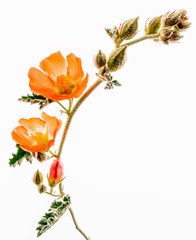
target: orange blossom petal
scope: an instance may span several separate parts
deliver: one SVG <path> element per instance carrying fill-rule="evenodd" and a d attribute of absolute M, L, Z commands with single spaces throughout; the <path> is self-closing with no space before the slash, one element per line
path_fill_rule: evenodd
<path fill-rule="evenodd" d="M 55 96 L 57 93 L 57 91 L 55 83 L 48 77 L 42 72 L 39 69 L 35 68 L 30 68 L 29 73 L 28 71 L 28 76 L 30 80 L 29 82 L 29 86 L 32 91 L 36 94 L 41 95 L 47 98 L 52 99 L 53 95 Z"/>
<path fill-rule="evenodd" d="M 63 74 L 61 75 L 66 75 L 67 73 L 67 64 L 64 58 L 60 52 L 60 51 L 57 52 L 52 54 L 48 57 L 41 61 L 40 65 L 39 65 L 42 70 L 52 79 L 54 80 L 57 76 Z"/>
<path fill-rule="evenodd" d="M 56 117 L 52 117 L 48 115 L 44 112 L 42 112 L 42 118 L 46 121 L 47 125 L 48 135 L 49 135 L 49 139 L 55 139 L 56 135 L 62 124 L 61 120 L 57 119 Z"/>
<path fill-rule="evenodd" d="M 84 75 L 84 73 L 82 69 L 81 59 L 76 57 L 76 56 L 72 53 L 68 55 L 67 58 L 68 65 L 67 70 L 69 75 L 76 84 L 83 79 Z"/>

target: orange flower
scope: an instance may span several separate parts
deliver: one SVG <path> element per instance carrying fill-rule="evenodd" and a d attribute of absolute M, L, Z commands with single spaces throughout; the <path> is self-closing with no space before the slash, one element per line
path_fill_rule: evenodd
<path fill-rule="evenodd" d="M 88 82 L 88 73 L 83 80 L 84 74 L 82 69 L 81 60 L 82 59 L 78 58 L 72 53 L 67 56 L 67 62 L 60 52 L 57 52 L 52 54 L 48 57 L 41 61 L 40 67 L 45 73 L 36 68 L 30 68 L 28 75 L 30 80 L 29 84 L 30 88 L 34 93 L 53 100 L 61 100 L 74 98 L 78 98 L 82 94 L 86 87 Z"/>
<path fill-rule="evenodd" d="M 58 157 L 57 159 L 54 159 L 50 168 L 50 172 L 48 178 L 48 182 L 51 187 L 53 187 L 57 184 L 63 180 L 64 171 L 62 162 L 61 161 Z"/>
<path fill-rule="evenodd" d="M 45 151 L 49 149 L 54 143 L 56 135 L 62 124 L 61 120 L 57 119 L 56 117 L 52 117 L 43 112 L 42 115 L 43 121 L 39 118 L 33 118 L 27 119 L 21 118 L 18 123 L 22 126 L 17 126 L 12 132 L 12 137 L 20 146 L 22 148 L 25 150 L 32 152 L 36 152 Z"/>

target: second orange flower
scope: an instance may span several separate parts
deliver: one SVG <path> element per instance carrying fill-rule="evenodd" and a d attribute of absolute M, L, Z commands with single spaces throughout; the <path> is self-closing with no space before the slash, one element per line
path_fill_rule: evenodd
<path fill-rule="evenodd" d="M 82 69 L 81 59 L 77 57 L 72 53 L 68 55 L 65 59 L 60 52 L 57 52 L 52 54 L 48 57 L 41 61 L 39 67 L 45 72 L 43 72 L 36 68 L 30 68 L 28 75 L 30 80 L 29 85 L 31 90 L 36 94 L 41 95 L 46 98 L 58 101 L 59 100 L 69 99 L 73 98 L 77 98 L 81 96 L 87 86 L 88 80 L 88 73 L 84 78 L 84 73 Z"/>

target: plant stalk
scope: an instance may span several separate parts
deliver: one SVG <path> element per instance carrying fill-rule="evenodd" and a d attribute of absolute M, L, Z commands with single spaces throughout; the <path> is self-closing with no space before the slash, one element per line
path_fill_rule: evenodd
<path fill-rule="evenodd" d="M 148 39 L 155 39 L 159 37 L 159 33 L 155 33 L 157 34 L 153 34 L 145 35 L 137 39 L 131 41 L 125 44 L 121 45 L 120 46 L 120 47 L 125 46 L 129 46 L 142 41 Z"/>
<path fill-rule="evenodd" d="M 83 235 L 86 240 L 90 240 L 89 237 L 87 237 L 85 233 L 80 229 L 77 223 L 72 209 L 70 208 L 72 207 L 67 208 L 69 209 L 71 215 L 75 226 L 78 231 Z"/>
<path fill-rule="evenodd" d="M 58 152 L 57 157 L 60 158 L 62 151 L 66 136 L 72 119 L 75 113 L 80 106 L 84 101 L 93 91 L 102 81 L 103 80 L 99 79 L 84 93 L 74 106 L 73 108 L 68 115 L 67 118 L 66 124 L 64 130 L 61 141 L 60 143 Z"/>

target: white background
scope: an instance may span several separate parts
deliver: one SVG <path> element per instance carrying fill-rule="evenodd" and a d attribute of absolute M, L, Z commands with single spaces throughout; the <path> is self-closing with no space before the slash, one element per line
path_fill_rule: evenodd
<path fill-rule="evenodd" d="M 16 152 L 15 144 L 10 135 L 13 128 L 18 125 L 18 118 L 41 117 L 38 107 L 16 101 L 21 96 L 30 93 L 27 74 L 30 67 L 38 67 L 41 60 L 59 49 L 65 56 L 72 52 L 82 59 L 83 69 L 90 74 L 89 87 L 96 79 L 96 69 L 92 63 L 93 55 L 100 49 L 108 55 L 114 48 L 112 40 L 106 35 L 104 28 L 113 27 L 131 18 L 140 16 L 138 37 L 143 35 L 144 22 L 147 18 L 161 15 L 169 10 L 187 9 L 192 24 L 178 44 L 165 45 L 148 40 L 128 48 L 128 59 L 125 66 L 118 72 L 113 74 L 115 79 L 119 80 L 123 86 L 107 92 L 103 84 L 92 94 L 76 113 L 67 137 L 62 155 L 65 171 L 65 191 L 72 196 L 72 206 L 80 227 L 94 240 L 196 240 L 196 74 L 195 55 L 196 29 L 195 5 L 193 0 L 158 1 L 152 0 L 122 1 L 57 1 L 42 0 L 36 1 L 6 1 L 0 3 L 0 37 L 1 85 L 0 104 L 1 108 L 0 143 L 1 154 L 0 167 L 0 189 L 1 193 L 0 204 L 0 238 L 6 240 L 35 240 L 37 223 L 48 209 L 54 198 L 46 195 L 39 195 L 35 186 L 31 181 L 33 174 L 38 168 L 46 175 L 52 161 L 41 164 L 35 160 L 32 165 L 25 162 L 19 167 L 9 168 L 8 161 L 12 153 Z M 68 211 L 54 227 L 42 236 L 39 240 L 67 239 L 79 240 L 84 238 L 74 227 Z M 53 104 L 43 110 L 48 114 L 57 116 L 65 123 L 65 115 L 60 115 L 58 104 Z M 62 130 L 57 136 L 57 143 L 52 150 L 57 149 Z"/>

